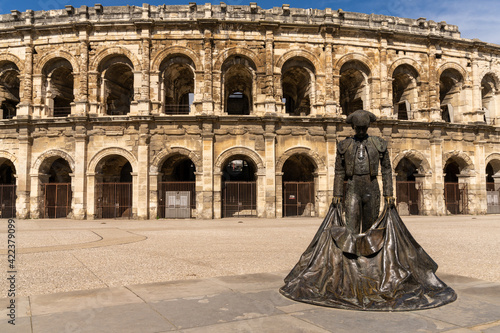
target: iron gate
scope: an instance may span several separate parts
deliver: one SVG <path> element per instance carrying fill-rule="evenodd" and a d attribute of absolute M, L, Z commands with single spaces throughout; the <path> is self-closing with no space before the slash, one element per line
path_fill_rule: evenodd
<path fill-rule="evenodd" d="M 0 218 L 12 218 L 16 217 L 16 185 L 0 185 Z"/>
<path fill-rule="evenodd" d="M 408 213 L 411 215 L 419 215 L 419 192 L 416 186 L 416 181 L 396 181 L 396 188 L 397 204 L 404 203 L 408 204 Z"/>
<path fill-rule="evenodd" d="M 223 183 L 222 204 L 222 213 L 223 217 L 250 216 L 257 216 L 256 205 L 256 182 L 247 182 L 227 181 Z"/>
<path fill-rule="evenodd" d="M 72 198 L 71 183 L 50 183 L 46 184 L 43 184 L 44 188 L 44 201 L 43 218 L 66 218 L 71 211 L 71 202 Z"/>
<path fill-rule="evenodd" d="M 195 182 L 185 182 L 159 182 L 158 191 L 158 209 L 157 214 L 159 218 L 165 218 L 166 207 L 167 205 L 166 192 L 171 191 L 179 192 L 180 191 L 190 191 L 190 209 L 196 209 L 196 191 Z"/>
<path fill-rule="evenodd" d="M 459 183 L 445 183 L 445 192 L 444 190 L 445 198 L 445 202 L 447 211 L 451 214 L 468 214 L 468 194 L 466 184 L 462 184 L 463 187 L 461 189 Z"/>
<path fill-rule="evenodd" d="M 313 216 L 315 200 L 314 199 L 314 182 L 284 182 L 283 187 L 283 213 L 285 217 L 290 216 Z"/>
<path fill-rule="evenodd" d="M 97 218 L 132 218 L 132 182 L 122 182 L 120 183 L 100 183 L 96 184 L 96 206 L 97 210 L 96 214 Z"/>

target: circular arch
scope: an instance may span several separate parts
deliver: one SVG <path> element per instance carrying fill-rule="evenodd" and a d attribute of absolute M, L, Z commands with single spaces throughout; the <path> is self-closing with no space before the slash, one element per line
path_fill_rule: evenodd
<path fill-rule="evenodd" d="M 491 164 L 495 172 L 495 174 L 499 174 L 500 176 L 500 153 L 493 153 L 489 155 L 488 155 L 485 161 L 485 165 Z"/>
<path fill-rule="evenodd" d="M 129 50 L 123 47 L 119 46 L 114 46 L 105 48 L 100 51 L 95 55 L 93 60 L 90 63 L 89 67 L 89 71 L 97 72 L 99 64 L 107 58 L 107 57 L 115 55 L 122 55 L 128 58 L 132 63 L 134 67 L 134 70 L 140 70 L 141 66 L 136 56 Z"/>
<path fill-rule="evenodd" d="M 443 153 L 443 158 L 444 164 L 446 167 L 446 163 L 451 159 L 452 159 L 459 164 L 461 174 L 464 173 L 470 173 L 475 171 L 475 169 L 474 164 L 472 160 L 468 155 L 463 152 L 459 151 L 451 151 L 444 154 Z"/>
<path fill-rule="evenodd" d="M 319 154 L 315 151 L 314 151 L 307 147 L 294 147 L 288 149 L 281 155 L 276 164 L 276 172 L 282 172 L 283 167 L 285 163 L 288 159 L 294 155 L 298 154 L 302 154 L 308 156 L 315 165 L 317 169 L 317 172 L 326 172 L 326 164 Z"/>
<path fill-rule="evenodd" d="M 500 88 L 500 80 L 499 75 L 495 72 L 489 69 L 482 72 L 479 77 L 480 78 L 479 82 L 481 83 L 485 76 L 490 75 L 493 79 L 494 80 L 497 87 L 498 88 Z"/>
<path fill-rule="evenodd" d="M 60 50 L 52 51 L 48 52 L 41 57 L 34 68 L 34 74 L 41 74 L 44 67 L 52 60 L 59 58 L 65 59 L 71 63 L 73 73 L 79 73 L 79 65 L 78 63 L 72 54 L 64 50 L 58 49 Z"/>
<path fill-rule="evenodd" d="M 16 170 L 17 173 L 18 171 L 18 160 L 16 156 L 6 151 L 0 151 L 0 160 L 3 159 L 9 160 L 14 166 L 14 167 Z"/>
<path fill-rule="evenodd" d="M 232 147 L 228 149 L 223 152 L 218 156 L 214 166 L 216 171 L 222 172 L 223 165 L 231 156 L 238 155 L 242 155 L 250 158 L 257 168 L 257 172 L 264 169 L 264 164 L 259 154 L 253 150 L 246 147 L 240 146 Z"/>
<path fill-rule="evenodd" d="M 460 64 L 452 62 L 448 62 L 439 67 L 439 68 L 437 72 L 437 78 L 439 79 L 444 71 L 448 69 L 454 69 L 459 72 L 462 77 L 464 81 L 467 80 L 468 80 L 467 72 Z"/>
<path fill-rule="evenodd" d="M 367 67 L 370 71 L 370 75 L 373 75 L 375 67 L 371 61 L 368 57 L 362 54 L 358 53 L 350 53 L 345 55 L 335 62 L 334 67 L 333 65 L 334 70 L 334 74 L 338 75 L 343 65 L 350 61 L 358 61 L 360 62 Z"/>
<path fill-rule="evenodd" d="M 0 53 L 0 62 L 3 61 L 9 61 L 15 64 L 21 73 L 24 71 L 24 64 L 21 60 L 21 59 L 16 56 L 12 54 L 8 53 L 4 52 L 6 53 Z"/>
<path fill-rule="evenodd" d="M 426 73 L 420 64 L 414 60 L 415 59 L 404 57 L 406 58 L 401 58 L 392 63 L 388 70 L 388 78 L 392 78 L 395 70 L 396 70 L 396 68 L 402 65 L 408 65 L 414 68 L 417 73 L 421 78 Z"/>
<path fill-rule="evenodd" d="M 181 55 L 187 57 L 194 63 L 195 67 L 194 69 L 198 71 L 203 70 L 203 66 L 198 55 L 195 52 L 188 48 L 179 46 L 173 46 L 162 50 L 157 53 L 153 58 L 151 65 L 151 71 L 159 71 L 161 63 L 166 59 L 171 56 L 177 55 Z"/>
<path fill-rule="evenodd" d="M 420 152 L 416 150 L 411 149 L 409 150 L 405 150 L 399 153 L 394 159 L 392 165 L 394 170 L 402 159 L 406 158 L 412 162 L 418 169 L 419 173 L 424 174 L 432 174 L 432 169 L 429 162 L 424 155 Z"/>
<path fill-rule="evenodd" d="M 150 167 L 150 173 L 157 173 L 161 166 L 166 160 L 172 156 L 176 155 L 180 155 L 187 156 L 194 164 L 197 172 L 202 172 L 202 160 L 200 155 L 186 148 L 180 147 L 173 147 L 162 150 L 154 157 Z"/>
<path fill-rule="evenodd" d="M 312 52 L 304 50 L 290 50 L 285 53 L 277 60 L 275 68 L 279 68 L 281 74 L 282 73 L 282 69 L 285 63 L 289 60 L 297 57 L 301 57 L 307 59 L 314 67 L 317 72 L 324 72 L 324 69 L 322 65 L 320 60 Z"/>
<path fill-rule="evenodd" d="M 233 56 L 237 56 L 239 55 L 245 57 L 254 63 L 257 70 L 257 72 L 264 71 L 264 65 L 257 54 L 253 51 L 249 49 L 245 48 L 236 47 L 223 51 L 217 59 L 214 64 L 213 70 L 222 71 L 222 67 L 226 60 Z"/>
<path fill-rule="evenodd" d="M 88 164 L 88 172 L 92 173 L 96 173 L 96 168 L 99 162 L 104 158 L 114 155 L 118 155 L 123 157 L 128 160 L 132 167 L 134 173 L 137 169 L 137 160 L 135 156 L 130 152 L 122 148 L 114 147 L 104 148 L 94 155 Z"/>
<path fill-rule="evenodd" d="M 58 149 L 53 149 L 46 151 L 40 155 L 35 161 L 32 166 L 31 170 L 31 174 L 38 174 L 42 166 L 49 160 L 54 160 L 58 158 L 63 158 L 69 165 L 72 172 L 74 172 L 75 168 L 75 163 L 73 158 L 66 152 L 62 150 Z"/>

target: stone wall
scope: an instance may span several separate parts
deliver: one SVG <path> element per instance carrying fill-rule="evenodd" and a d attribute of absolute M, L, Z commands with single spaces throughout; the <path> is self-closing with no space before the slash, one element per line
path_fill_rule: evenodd
<path fill-rule="evenodd" d="M 412 176 L 419 190 L 419 214 L 445 214 L 449 212 L 444 194 L 446 182 L 455 181 L 463 192 L 460 205 L 473 214 L 486 213 L 486 179 L 500 179 L 500 47 L 477 40 L 462 39 L 457 27 L 439 22 L 335 11 L 290 8 L 286 5 L 265 10 L 257 6 L 231 6 L 222 4 L 218 6 L 206 5 L 164 6 L 81 7 L 43 12 L 16 12 L 0 16 L 0 78 L 2 113 L 0 124 L 0 164 L 13 164 L 17 188 L 16 210 L 19 217 L 47 217 L 44 185 L 52 181 L 47 171 L 58 157 L 66 160 L 71 169 L 71 194 L 69 216 L 79 219 L 100 217 L 101 183 L 107 169 L 131 167 L 125 176 L 116 171 L 115 179 L 130 177 L 132 185 L 130 214 L 137 219 L 156 218 L 163 207 L 161 191 L 165 168 L 176 169 L 177 165 L 165 165 L 189 160 L 194 170 L 196 197 L 192 215 L 198 218 L 219 218 L 224 216 L 227 164 L 233 160 L 244 161 L 256 184 L 256 205 L 254 215 L 261 217 L 284 216 L 284 189 L 291 161 L 304 160 L 315 169 L 309 176 L 314 187 L 313 215 L 324 216 L 331 200 L 337 142 L 353 133 L 345 123 L 346 115 L 359 107 L 370 110 L 380 118 L 369 132 L 389 140 L 394 171 L 402 160 L 409 160 L 417 170 Z M 457 168 L 455 178 L 445 174 L 451 164 Z M 15 105 L 15 114 L 7 112 L 9 105 Z"/>

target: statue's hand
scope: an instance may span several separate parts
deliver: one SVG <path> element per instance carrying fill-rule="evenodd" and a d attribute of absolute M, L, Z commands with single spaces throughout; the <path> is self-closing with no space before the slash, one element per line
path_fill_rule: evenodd
<path fill-rule="evenodd" d="M 391 196 L 385 196 L 384 199 L 385 199 L 385 203 L 389 205 L 390 206 L 394 206 L 395 204 L 395 198 Z"/>
<path fill-rule="evenodd" d="M 332 203 L 335 205 L 341 204 L 342 202 L 342 197 L 338 196 L 334 196 L 332 200 Z"/>

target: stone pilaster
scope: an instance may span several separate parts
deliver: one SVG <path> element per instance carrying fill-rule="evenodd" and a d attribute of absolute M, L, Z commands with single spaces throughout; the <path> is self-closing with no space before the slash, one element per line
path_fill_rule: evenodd
<path fill-rule="evenodd" d="M 213 123 L 203 122 L 202 143 L 202 166 L 203 168 L 201 177 L 202 185 L 199 185 L 198 177 L 197 175 L 196 187 L 198 193 L 198 188 L 201 187 L 201 194 L 197 196 L 197 204 L 198 218 L 204 219 L 221 218 L 221 177 L 220 170 L 214 170 L 214 142 Z"/>
<path fill-rule="evenodd" d="M 137 157 L 138 161 L 137 166 L 137 170 L 133 171 L 138 175 L 133 179 L 137 182 L 133 184 L 134 190 L 134 200 L 137 211 L 136 216 L 139 219 L 147 219 L 148 217 L 149 191 L 148 193 L 149 185 L 149 146 L 150 136 L 147 122 L 140 125 L 139 132 L 139 136 L 137 152 Z"/>
<path fill-rule="evenodd" d="M 431 198 L 425 198 L 425 204 L 429 204 L 434 212 L 438 215 L 446 215 L 446 207 L 444 197 L 444 176 L 443 172 L 444 168 L 443 161 L 443 151 L 442 146 L 443 140 L 441 137 L 441 129 L 437 128 L 432 129 L 432 136 L 430 140 L 430 145 L 431 163 L 434 167 L 433 179 L 432 181 L 434 185 L 433 186 Z"/>
<path fill-rule="evenodd" d="M 31 182 L 30 171 L 32 147 L 32 139 L 26 124 L 19 129 L 18 159 L 18 163 L 16 171 L 17 176 L 16 193 L 17 191 L 16 207 L 17 217 L 23 219 L 30 218 L 30 198 Z"/>
<path fill-rule="evenodd" d="M 204 33 L 203 48 L 203 57 L 204 71 L 203 80 L 204 84 L 202 104 L 203 113 L 210 114 L 214 114 L 214 101 L 218 100 L 214 96 L 213 91 L 214 87 L 212 85 L 217 84 L 213 80 L 213 74 L 212 61 L 213 53 L 212 46 L 213 40 L 211 31 L 209 29 L 205 29 Z M 221 87 L 221 82 L 217 81 L 218 86 L 219 102 L 223 87 Z M 223 112 L 223 110 L 219 110 L 219 112 Z"/>
<path fill-rule="evenodd" d="M 87 160 L 87 135 L 84 123 L 75 125 L 75 157 L 76 155 L 74 169 L 72 180 L 72 187 L 73 197 L 72 204 L 73 218 L 80 220 L 86 218 L 87 200 L 86 194 L 87 186 L 86 172 Z"/>
<path fill-rule="evenodd" d="M 276 170 L 276 153 L 275 149 L 276 145 L 276 135 L 274 132 L 274 124 L 265 124 L 266 132 L 264 133 L 265 147 L 265 206 L 264 217 L 268 218 L 272 218 L 276 217 L 276 176 L 275 178 Z"/>

